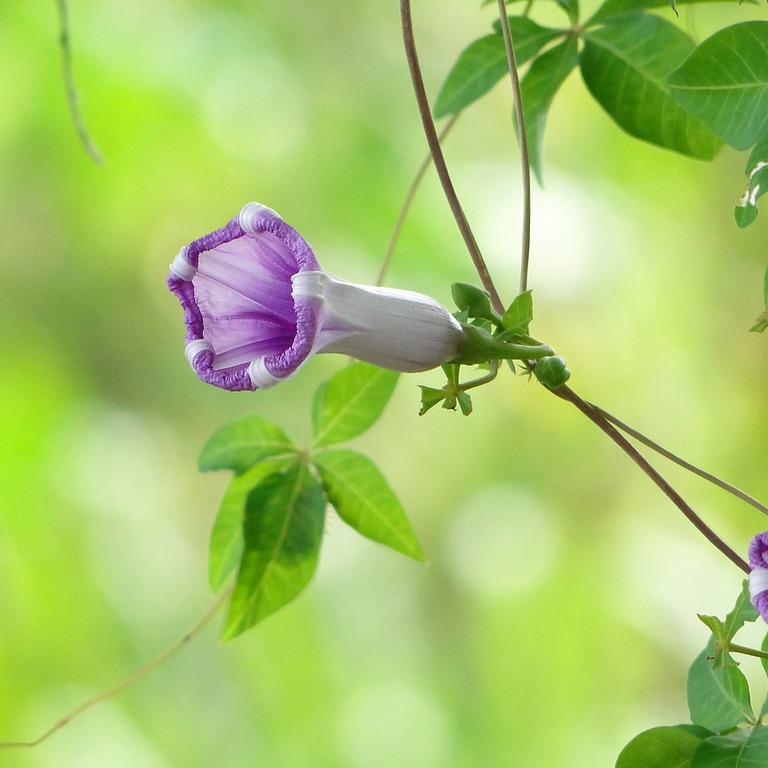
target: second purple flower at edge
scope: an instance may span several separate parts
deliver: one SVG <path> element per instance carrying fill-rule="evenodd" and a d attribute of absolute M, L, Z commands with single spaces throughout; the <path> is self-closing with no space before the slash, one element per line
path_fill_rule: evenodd
<path fill-rule="evenodd" d="M 749 591 L 751 601 L 763 619 L 768 623 L 768 530 L 754 536 L 749 546 L 748 554 L 751 570 L 749 576 Z"/>
<path fill-rule="evenodd" d="M 405 372 L 425 371 L 456 358 L 465 339 L 461 325 L 446 308 L 427 296 L 415 292 L 354 284 L 324 272 L 306 241 L 270 208 L 250 202 L 224 227 L 198 239 L 182 249 L 171 265 L 168 286 L 182 304 L 186 329 L 186 356 L 201 380 L 228 390 L 265 389 L 294 374 L 312 355 L 324 352 L 341 353 L 382 367 Z"/>

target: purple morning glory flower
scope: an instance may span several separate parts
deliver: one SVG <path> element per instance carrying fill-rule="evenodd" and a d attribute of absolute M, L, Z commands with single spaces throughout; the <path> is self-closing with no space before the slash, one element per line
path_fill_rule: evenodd
<path fill-rule="evenodd" d="M 186 357 L 202 381 L 230 390 L 265 389 L 294 374 L 312 355 L 323 352 L 341 353 L 386 368 L 407 372 L 424 371 L 456 358 L 464 338 L 462 328 L 448 310 L 427 296 L 414 292 L 352 284 L 324 272 L 306 241 L 270 208 L 250 202 L 224 227 L 198 239 L 182 249 L 171 264 L 168 286 L 182 304 L 186 328 Z"/>
<path fill-rule="evenodd" d="M 751 569 L 749 576 L 749 588 L 751 601 L 764 620 L 768 622 L 768 531 L 757 534 L 751 541 L 748 552 Z"/>

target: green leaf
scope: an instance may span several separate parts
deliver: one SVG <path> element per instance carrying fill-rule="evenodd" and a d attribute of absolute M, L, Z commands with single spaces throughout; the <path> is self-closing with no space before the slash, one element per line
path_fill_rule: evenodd
<path fill-rule="evenodd" d="M 738 662 L 735 661 L 728 651 L 728 647 L 737 633 L 746 623 L 756 621 L 758 613 L 752 604 L 750 599 L 748 582 L 745 578 L 742 583 L 742 588 L 733 608 L 722 622 L 718 617 L 698 615 L 698 618 L 709 628 L 713 635 L 714 646 L 713 663 L 713 668 L 717 669 L 724 666 L 738 666 Z"/>
<path fill-rule="evenodd" d="M 498 25 L 496 34 L 487 35 L 475 41 L 462 51 L 438 93 L 434 108 L 434 116 L 438 119 L 462 110 L 487 93 L 509 71 L 504 41 Z M 525 63 L 550 41 L 562 35 L 561 31 L 540 26 L 527 17 L 509 16 L 509 23 L 515 50 L 515 59 L 518 67 Z"/>
<path fill-rule="evenodd" d="M 565 11 L 568 16 L 570 21 L 574 24 L 578 23 L 579 13 L 579 5 L 578 0 L 555 0 L 556 4 L 560 6 Z"/>
<path fill-rule="evenodd" d="M 505 329 L 513 332 L 517 331 L 524 334 L 528 332 L 528 328 L 533 319 L 533 304 L 532 291 L 528 290 L 515 297 L 507 309 L 502 320 L 502 325 Z"/>
<path fill-rule="evenodd" d="M 424 560 L 424 553 L 416 535 L 399 501 L 376 466 L 366 457 L 353 451 L 338 449 L 318 453 L 313 458 L 321 477 L 326 494 L 342 520 L 367 538 L 385 545 L 401 553 L 418 560 Z"/>
<path fill-rule="evenodd" d="M 768 695 L 767 695 L 760 710 L 759 717 L 761 722 L 768 712 Z M 761 644 L 761 651 L 768 653 L 768 634 L 766 634 Z M 768 676 L 768 659 L 760 658 L 761 665 L 767 678 Z"/>
<path fill-rule="evenodd" d="M 547 116 L 555 95 L 568 76 L 578 63 L 578 45 L 576 36 L 569 36 L 563 42 L 543 53 L 535 59 L 521 82 L 521 93 L 526 130 L 529 158 L 532 169 L 542 184 L 542 146 Z"/>
<path fill-rule="evenodd" d="M 311 417 L 312 431 L 313 435 L 318 433 L 321 429 L 321 425 L 325 400 L 328 387 L 328 381 L 321 383 L 316 389 L 313 396 L 311 408 Z"/>
<path fill-rule="evenodd" d="M 716 735 L 704 740 L 693 755 L 690 764 L 690 768 L 764 768 L 768 763 L 768 727 L 762 726 L 741 729 L 726 735 Z"/>
<path fill-rule="evenodd" d="M 725 642 L 730 642 L 739 630 L 743 627 L 745 623 L 754 622 L 760 616 L 752 603 L 750 598 L 748 578 L 742 581 L 742 588 L 733 608 L 726 617 L 724 625 L 726 633 Z"/>
<path fill-rule="evenodd" d="M 321 486 L 304 462 L 296 462 L 288 471 L 269 475 L 251 490 L 247 498 L 243 528 L 244 548 L 224 630 L 224 639 L 232 639 L 290 602 L 307 586 L 316 569 L 323 532 L 326 502 Z"/>
<path fill-rule="evenodd" d="M 313 448 L 347 441 L 361 434 L 374 424 L 381 414 L 393 392 L 399 376 L 397 372 L 383 369 L 366 363 L 356 362 L 341 370 L 328 381 L 327 388 L 320 394 L 319 401 L 313 409 L 314 435 Z"/>
<path fill-rule="evenodd" d="M 745 150 L 751 147 L 768 132 L 768 21 L 750 21 L 731 26 L 717 32 L 699 45 L 669 78 L 670 93 L 677 103 L 698 118 L 734 149 Z"/>
<path fill-rule="evenodd" d="M 722 2 L 722 0 L 671 0 L 636 0 L 606 0 L 584 26 L 590 27 L 616 16 L 669 6 L 674 10 L 676 6 L 691 5 L 695 3 L 710 2 Z"/>
<path fill-rule="evenodd" d="M 619 754 L 615 768 L 686 768 L 693 754 L 705 738 L 713 734 L 706 729 L 689 726 L 660 726 L 644 731 L 630 741 Z"/>
<path fill-rule="evenodd" d="M 709 628 L 715 638 L 719 638 L 725 635 L 725 625 L 719 617 L 698 614 L 698 618 Z"/>
<path fill-rule="evenodd" d="M 714 638 L 711 638 L 706 647 L 689 668 L 687 683 L 687 691 L 688 705 L 692 722 L 717 733 L 735 727 L 743 722 L 753 720 L 754 716 L 751 706 L 748 685 L 745 677 L 737 666 L 725 666 L 714 668 L 715 645 Z"/>
<path fill-rule="evenodd" d="M 245 471 L 258 462 L 268 457 L 288 454 L 296 452 L 297 448 L 280 428 L 256 415 L 252 415 L 243 419 L 222 426 L 209 438 L 202 451 L 198 461 L 199 471 L 208 471 L 222 469 L 231 469 L 238 473 Z"/>
<path fill-rule="evenodd" d="M 758 212 L 756 202 L 768 189 L 768 138 L 764 137 L 754 148 L 747 163 L 746 171 L 748 178 L 748 185 L 739 203 L 734 210 L 734 215 L 738 226 L 742 229 L 754 221 Z"/>
<path fill-rule="evenodd" d="M 582 76 L 587 87 L 598 102 L 623 130 L 635 137 L 698 159 L 712 159 L 722 143 L 704 124 L 687 112 L 672 99 L 667 84 L 668 77 L 695 48 L 694 41 L 673 24 L 655 15 L 634 14 L 614 18 L 603 27 L 586 33 L 581 62 Z"/>
<path fill-rule="evenodd" d="M 269 459 L 262 461 L 247 471 L 233 477 L 225 490 L 210 534 L 209 557 L 209 581 L 214 592 L 219 591 L 236 567 L 241 557 L 243 549 L 243 525 L 246 501 L 249 493 L 258 483 L 269 475 L 286 470 L 292 461 L 288 459 Z"/>

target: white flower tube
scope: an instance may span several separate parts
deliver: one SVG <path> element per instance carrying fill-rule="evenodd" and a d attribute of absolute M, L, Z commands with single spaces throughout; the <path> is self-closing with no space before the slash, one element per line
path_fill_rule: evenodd
<path fill-rule="evenodd" d="M 294 299 L 313 298 L 321 302 L 318 331 L 312 353 L 334 352 L 344 354 L 379 366 L 404 372 L 416 372 L 430 369 L 457 357 L 464 335 L 461 326 L 448 310 L 430 297 L 416 292 L 355 284 L 339 279 L 321 270 L 296 273 L 292 278 Z"/>

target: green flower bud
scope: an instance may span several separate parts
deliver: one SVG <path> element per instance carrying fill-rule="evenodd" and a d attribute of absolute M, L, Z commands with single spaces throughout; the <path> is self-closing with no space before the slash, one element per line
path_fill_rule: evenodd
<path fill-rule="evenodd" d="M 556 355 L 541 358 L 537 363 L 534 369 L 534 373 L 539 382 L 543 384 L 550 389 L 556 389 L 564 384 L 570 377 L 570 372 L 563 358 Z"/>

